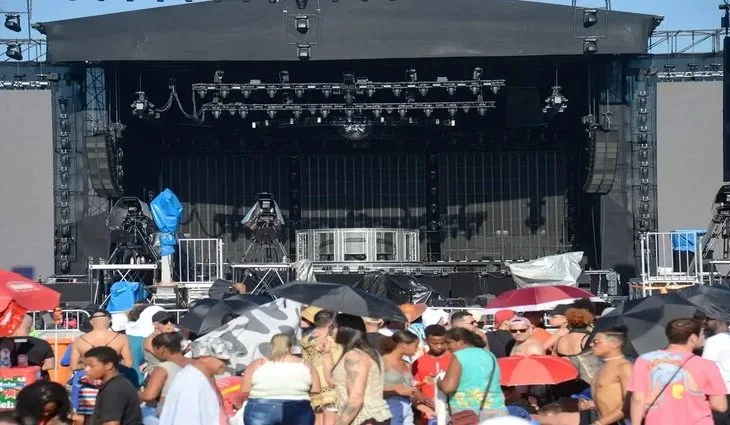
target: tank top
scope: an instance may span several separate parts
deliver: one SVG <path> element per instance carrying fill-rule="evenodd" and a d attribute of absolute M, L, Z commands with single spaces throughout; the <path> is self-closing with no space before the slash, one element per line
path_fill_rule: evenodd
<path fill-rule="evenodd" d="M 182 368 L 174 362 L 169 361 L 165 361 L 157 365 L 165 370 L 167 376 L 164 384 L 161 390 L 160 395 L 160 399 L 156 405 L 156 413 L 159 418 L 162 411 L 163 406 L 164 402 L 164 398 L 167 394 L 172 383 L 176 375 Z"/>
<path fill-rule="evenodd" d="M 384 365 L 381 358 L 377 364 L 369 355 L 367 357 L 371 363 L 368 375 L 364 396 L 363 406 L 359 413 L 350 424 L 354 425 L 358 425 L 369 421 L 384 422 L 391 418 L 391 414 L 388 406 L 383 397 L 384 385 Z M 345 361 L 341 359 L 335 366 L 332 372 L 332 376 L 335 382 L 335 386 L 338 397 L 337 408 L 341 411 L 348 399 L 347 386 L 347 372 L 344 365 Z"/>
<path fill-rule="evenodd" d="M 312 384 L 312 378 L 310 370 L 303 362 L 277 362 L 267 361 L 254 371 L 252 377 L 252 387 L 249 398 L 266 399 L 291 400 L 310 400 L 310 392 Z"/>

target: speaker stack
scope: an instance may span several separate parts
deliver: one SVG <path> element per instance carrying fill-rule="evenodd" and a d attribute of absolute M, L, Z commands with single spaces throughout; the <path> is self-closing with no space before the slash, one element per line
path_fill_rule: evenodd
<path fill-rule="evenodd" d="M 87 167 L 89 171 L 90 183 L 99 196 L 107 198 L 117 198 L 123 196 L 123 190 L 120 181 L 122 176 L 120 159 L 117 154 L 117 150 L 112 136 L 108 134 L 99 134 L 97 135 L 87 136 L 85 140 L 86 144 Z"/>

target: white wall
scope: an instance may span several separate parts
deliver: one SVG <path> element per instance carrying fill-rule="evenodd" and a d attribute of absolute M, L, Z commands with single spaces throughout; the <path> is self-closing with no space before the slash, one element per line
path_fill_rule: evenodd
<path fill-rule="evenodd" d="M 664 82 L 658 84 L 657 139 L 658 206 L 658 231 L 667 231 L 679 229 L 701 229 L 706 228 L 712 215 L 712 201 L 723 182 L 722 145 L 722 81 L 710 82 Z"/>
<path fill-rule="evenodd" d="M 47 90 L 12 91 L 4 90 L 0 92 L 0 268 L 31 267 L 35 268 L 35 277 L 52 275 L 54 266 L 54 225 L 52 107 L 51 92 Z"/>

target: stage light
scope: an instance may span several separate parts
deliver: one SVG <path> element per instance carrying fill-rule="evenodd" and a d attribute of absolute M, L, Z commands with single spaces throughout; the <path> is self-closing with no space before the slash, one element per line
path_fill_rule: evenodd
<path fill-rule="evenodd" d="M 464 113 L 464 114 L 468 114 L 470 112 L 470 108 L 468 106 L 464 106 L 462 109 Z"/>
<path fill-rule="evenodd" d="M 473 80 L 479 81 L 480 80 L 483 73 L 483 68 L 479 67 L 475 67 L 473 71 Z"/>
<path fill-rule="evenodd" d="M 276 95 L 277 91 L 276 92 L 276 88 L 272 87 L 269 87 L 267 90 L 269 97 L 273 99 Z"/>
<path fill-rule="evenodd" d="M 348 90 L 344 95 L 344 99 L 346 104 L 352 104 L 354 101 L 354 96 L 351 91 Z"/>
<path fill-rule="evenodd" d="M 373 97 L 375 93 L 375 91 L 374 87 L 370 86 L 368 86 L 367 91 L 366 90 L 368 98 L 369 97 Z"/>
<path fill-rule="evenodd" d="M 587 28 L 594 26 L 598 21 L 597 14 L 597 10 L 595 9 L 585 9 L 583 15 L 583 25 L 586 29 Z"/>
<path fill-rule="evenodd" d="M 308 109 L 308 110 L 310 114 L 314 116 L 315 114 L 316 116 L 316 111 L 317 111 L 316 107 L 313 106 Z"/>
<path fill-rule="evenodd" d="M 4 25 L 8 30 L 16 32 L 20 32 L 22 29 L 20 22 L 20 14 L 6 14 L 5 21 Z"/>
<path fill-rule="evenodd" d="M 405 117 L 407 113 L 407 109 L 403 107 L 402 107 L 398 109 L 398 112 L 401 118 L 403 118 Z"/>
<path fill-rule="evenodd" d="M 400 97 L 402 92 L 401 88 L 396 87 L 394 88 L 393 89 L 393 95 L 396 97 Z"/>
<path fill-rule="evenodd" d="M 288 71 L 287 70 L 283 70 L 279 72 L 279 82 L 282 84 L 289 84 L 290 82 L 290 75 Z"/>
<path fill-rule="evenodd" d="M 327 109 L 322 109 L 321 112 L 322 118 L 327 118 L 328 114 L 329 114 L 329 110 Z"/>
<path fill-rule="evenodd" d="M 421 95 L 421 96 L 425 97 L 427 95 L 428 91 L 428 86 L 424 85 L 422 85 L 419 87 L 419 91 Z"/>
<path fill-rule="evenodd" d="M 64 238 L 70 238 L 71 236 L 71 225 L 66 223 L 61 225 L 58 228 L 59 235 Z"/>
<path fill-rule="evenodd" d="M 220 92 L 220 94 L 222 98 L 226 98 L 229 94 L 229 90 L 228 87 L 221 87 Z"/>
<path fill-rule="evenodd" d="M 487 110 L 486 106 L 480 105 L 478 108 L 478 112 L 480 115 L 481 116 L 485 116 L 487 111 Z"/>
<path fill-rule="evenodd" d="M 297 57 L 302 61 L 308 61 L 311 57 L 311 48 L 310 44 L 298 44 L 297 47 Z"/>
<path fill-rule="evenodd" d="M 59 148 L 63 150 L 69 150 L 71 147 L 70 138 L 66 135 L 67 136 L 61 136 L 59 139 Z"/>
<path fill-rule="evenodd" d="M 68 98 L 63 97 L 58 99 L 59 112 L 62 113 L 66 113 L 68 105 Z"/>
<path fill-rule="evenodd" d="M 331 95 L 332 90 L 329 88 L 325 87 L 324 89 L 323 87 L 323 95 L 325 98 L 329 98 Z"/>
<path fill-rule="evenodd" d="M 373 114 L 375 118 L 379 118 L 381 116 L 382 112 L 380 109 L 374 109 L 373 112 Z"/>
<path fill-rule="evenodd" d="M 352 109 L 348 109 L 345 111 L 347 118 L 352 118 L 352 117 L 354 113 L 354 111 Z"/>
<path fill-rule="evenodd" d="M 406 71 L 406 81 L 411 82 L 416 82 L 418 78 L 417 75 L 417 71 L 414 69 L 409 69 L 407 70 Z"/>
<path fill-rule="evenodd" d="M 298 87 L 295 89 L 295 93 L 296 97 L 300 98 L 303 97 L 305 91 L 303 87 Z"/>
<path fill-rule="evenodd" d="M 309 19 L 307 16 L 298 16 L 296 17 L 295 18 L 295 27 L 298 32 L 302 34 L 306 34 L 310 28 Z"/>
<path fill-rule="evenodd" d="M 385 111 L 387 114 L 392 114 L 394 111 L 394 109 L 392 108 L 386 108 Z"/>
<path fill-rule="evenodd" d="M 447 87 L 447 93 L 451 96 L 453 96 L 455 94 L 456 90 L 456 86 L 451 85 Z"/>
<path fill-rule="evenodd" d="M 241 107 L 238 109 L 238 113 L 241 118 L 244 119 L 247 117 L 248 111 L 245 107 Z"/>
<path fill-rule="evenodd" d="M 269 0 L 270 5 L 271 4 L 275 4 L 278 3 L 278 0 Z"/>
<path fill-rule="evenodd" d="M 204 99 L 206 97 L 207 93 L 208 92 L 204 89 L 201 89 L 200 91 L 199 89 L 197 93 L 200 99 Z"/>
<path fill-rule="evenodd" d="M 6 56 L 11 59 L 19 61 L 23 59 L 21 48 L 21 45 L 18 43 L 10 43 L 7 45 L 6 52 Z"/>
<path fill-rule="evenodd" d="M 251 93 L 251 90 L 247 89 L 243 89 L 245 90 L 242 90 L 243 97 L 246 99 L 248 99 Z"/>
<path fill-rule="evenodd" d="M 301 107 L 295 107 L 295 109 L 293 111 L 293 115 L 295 119 L 299 119 L 301 117 L 302 111 Z"/>
<path fill-rule="evenodd" d="M 429 107 L 424 110 L 424 112 L 425 116 L 430 118 L 431 117 L 433 113 L 433 109 Z"/>
<path fill-rule="evenodd" d="M 455 104 L 450 104 L 449 107 L 448 111 L 450 116 L 454 118 L 458 110 Z"/>
<path fill-rule="evenodd" d="M 59 155 L 59 162 L 61 166 L 65 167 L 69 167 L 70 165 L 70 156 L 67 154 L 61 154 L 63 155 Z"/>
<path fill-rule="evenodd" d="M 212 110 L 212 115 L 215 119 L 219 119 L 221 117 L 221 113 L 222 113 L 221 109 L 219 106 L 215 106 Z"/>
<path fill-rule="evenodd" d="M 471 90 L 472 94 L 476 96 L 477 95 L 480 93 L 480 88 L 477 84 L 471 86 Z"/>
<path fill-rule="evenodd" d="M 276 109 L 270 108 L 269 108 L 267 112 L 267 114 L 269 117 L 269 118 L 273 119 L 275 118 L 277 113 Z"/>
<path fill-rule="evenodd" d="M 594 54 L 596 53 L 598 49 L 597 44 L 597 40 L 595 39 L 588 39 L 584 40 L 584 53 L 587 54 Z"/>
<path fill-rule="evenodd" d="M 497 94 L 499 93 L 500 87 L 497 85 L 492 85 L 491 87 L 492 93 L 496 95 Z"/>

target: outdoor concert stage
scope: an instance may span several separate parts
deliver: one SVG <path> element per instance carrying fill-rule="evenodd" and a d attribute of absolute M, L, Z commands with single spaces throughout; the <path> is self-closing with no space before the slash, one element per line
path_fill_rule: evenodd
<path fill-rule="evenodd" d="M 311 229 L 417 229 L 416 262 L 439 274 L 471 273 L 477 282 L 500 270 L 503 263 L 576 250 L 584 250 L 589 268 L 618 270 L 626 279 L 635 273 L 634 234 L 656 225 L 636 200 L 634 179 L 653 180 L 627 165 L 654 131 L 639 122 L 655 111 L 649 73 L 639 63 L 660 17 L 509 0 L 444 2 L 435 0 L 359 1 L 333 2 L 322 0 L 300 10 L 293 2 L 206 2 L 43 24 L 51 61 L 72 68 L 70 83 L 54 95 L 70 99 L 78 125 L 70 130 L 82 153 L 74 164 L 90 174 L 90 185 L 82 178 L 73 192 L 75 242 L 66 273 L 85 274 L 89 257 L 106 259 L 109 241 L 102 241 L 105 199 L 132 195 L 146 201 L 165 187 L 175 191 L 185 207 L 180 237 L 222 239 L 223 263 L 239 264 L 251 240 L 240 220 L 262 192 L 272 192 L 285 217 L 283 241 L 290 259 L 295 259 L 297 231 Z M 491 290 L 476 282 L 469 295 Z M 396 274 L 407 270 L 397 265 L 380 268 Z M 76 83 L 83 87 L 83 98 L 69 88 Z M 349 265 L 345 258 L 335 261 L 335 269 Z"/>

